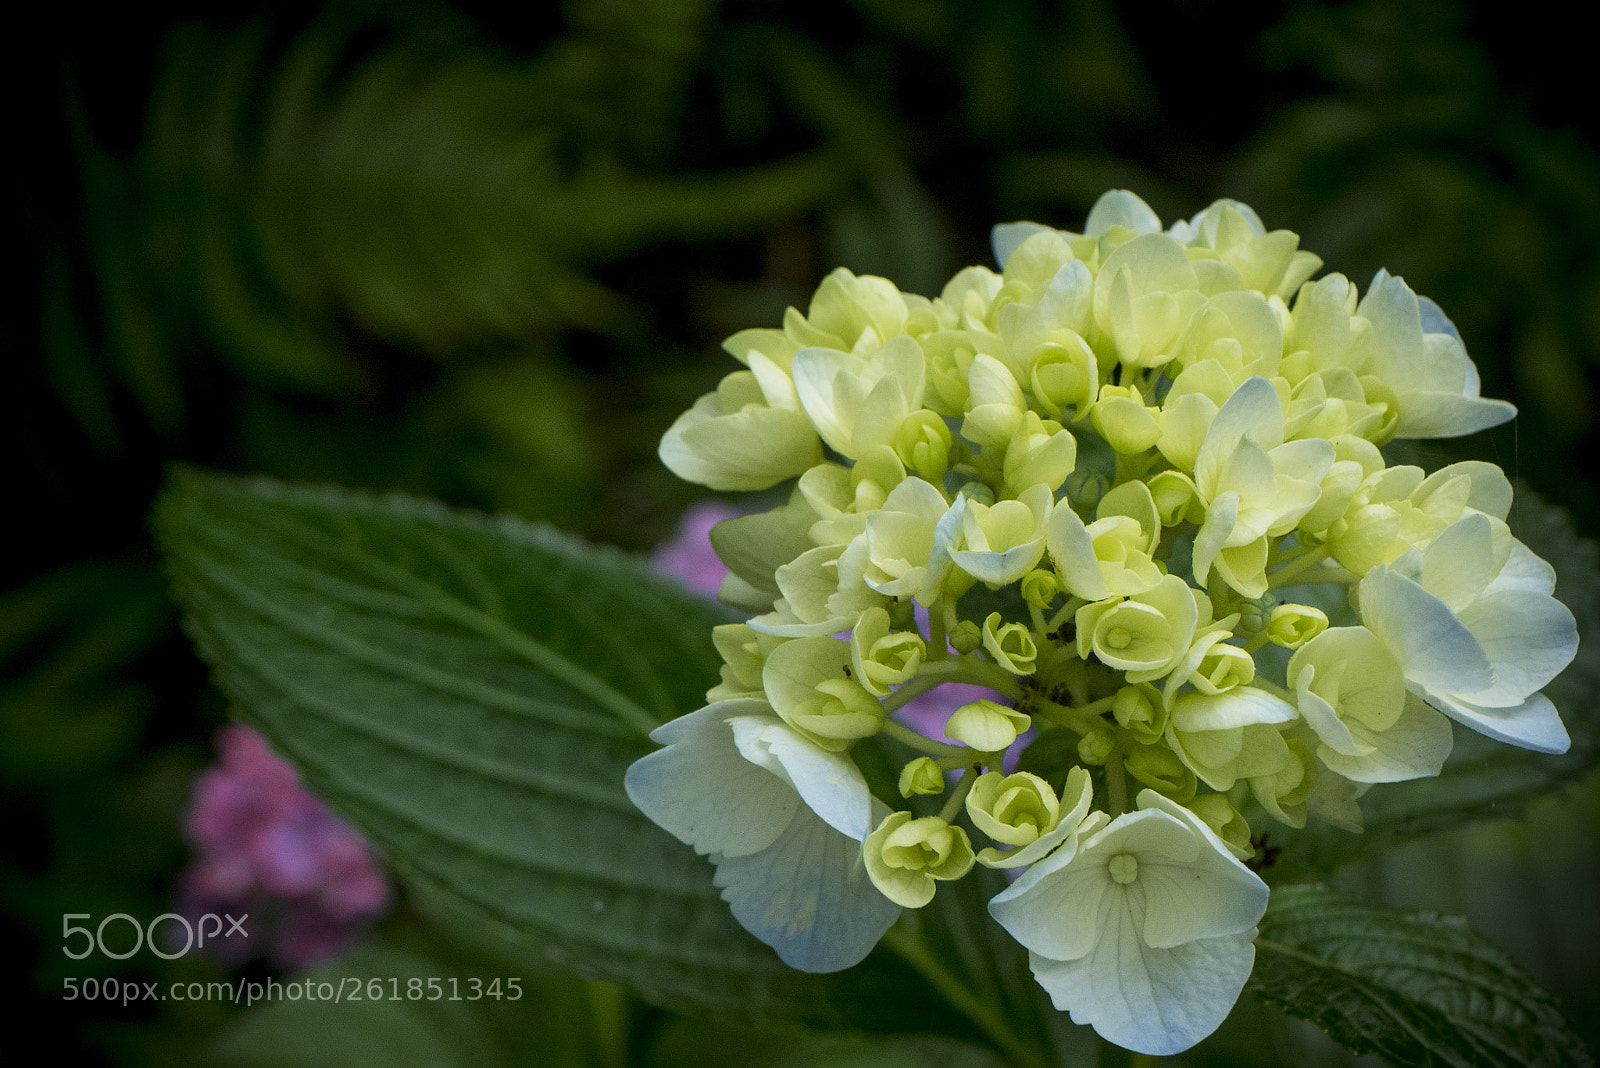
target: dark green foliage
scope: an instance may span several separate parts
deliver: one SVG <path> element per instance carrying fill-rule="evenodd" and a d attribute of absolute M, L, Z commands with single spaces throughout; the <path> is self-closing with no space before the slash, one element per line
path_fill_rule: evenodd
<path fill-rule="evenodd" d="M 1593 1062 L 1581 1043 L 1568 1029 L 1555 1003 L 1496 946 L 1468 930 L 1462 922 L 1427 914 L 1411 914 L 1368 904 L 1348 895 L 1310 886 L 1275 890 L 1257 942 L 1257 962 L 1247 988 L 1258 997 L 1318 1025 L 1356 1053 L 1375 1053 L 1394 1066 L 1575 1066 Z"/>

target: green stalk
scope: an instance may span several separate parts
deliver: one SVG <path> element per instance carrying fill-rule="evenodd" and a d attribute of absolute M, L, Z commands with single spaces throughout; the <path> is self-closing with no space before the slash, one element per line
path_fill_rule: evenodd
<path fill-rule="evenodd" d="M 1051 1060 L 1022 1041 L 1002 1015 L 965 985 L 928 947 L 920 936 L 897 924 L 884 935 L 883 944 L 902 958 L 945 998 L 947 1002 L 974 1023 L 1012 1064 L 1025 1068 L 1051 1068 Z"/>

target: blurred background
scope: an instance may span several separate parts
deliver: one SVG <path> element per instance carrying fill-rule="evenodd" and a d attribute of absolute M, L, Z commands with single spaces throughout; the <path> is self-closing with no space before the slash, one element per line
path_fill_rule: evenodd
<path fill-rule="evenodd" d="M 701 492 L 672 478 L 654 457 L 661 431 L 734 365 L 717 345 L 737 328 L 774 325 L 836 264 L 933 296 L 959 266 L 989 262 L 989 226 L 1022 218 L 1074 229 L 1105 188 L 1134 188 L 1170 223 L 1225 195 L 1244 200 L 1363 287 L 1380 265 L 1438 301 L 1460 328 L 1489 394 L 1516 402 L 1520 419 L 1470 441 L 1429 444 L 1428 459 L 1489 458 L 1571 513 L 1580 535 L 1600 533 L 1594 395 L 1600 387 L 1600 135 L 1588 42 L 1539 5 L 1369 0 L 1334 5 L 1198 2 L 1120 6 L 1095 0 L 571 0 L 563 5 L 157 3 L 40 10 L 47 29 L 13 43 L 12 228 L 25 267 L 8 322 L 11 356 L 0 425 L 13 472 L 12 548 L 0 563 L 0 891 L 0 1062 L 39 1036 L 68 1064 L 315 1063 L 329 1051 L 344 1017 L 282 1021 L 221 1004 L 63 1002 L 63 977 L 94 974 L 132 980 L 285 974 L 283 961 L 65 959 L 62 914 L 155 916 L 172 908 L 195 850 L 182 822 L 226 711 L 177 625 L 145 524 L 169 462 L 437 496 L 455 505 L 509 511 L 636 551 L 659 544 Z M 1396 903 L 1466 914 L 1554 992 L 1591 1045 L 1600 1033 L 1596 780 L 1573 769 L 1573 789 L 1515 822 L 1430 841 L 1345 873 L 1340 881 Z M 703 1063 L 674 1046 L 674 1024 L 615 991 L 543 977 L 545 1011 L 572 1031 L 510 1019 L 489 1021 L 503 1051 L 538 1033 L 545 1064 Z M 380 924 L 383 943 L 356 951 L 377 974 L 439 974 L 457 948 L 433 946 L 401 900 Z M 1256 1059 L 1339 1062 L 1308 1032 L 1276 1025 Z M 1269 1027 L 1261 1010 L 1243 1010 L 1233 1032 Z M 1192 1062 L 1245 1057 L 1200 1047 Z"/>

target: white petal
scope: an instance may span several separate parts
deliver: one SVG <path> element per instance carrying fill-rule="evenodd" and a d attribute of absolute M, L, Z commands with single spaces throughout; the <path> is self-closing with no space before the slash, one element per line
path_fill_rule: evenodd
<path fill-rule="evenodd" d="M 1513 419 L 1517 413 L 1516 407 L 1506 401 L 1444 392 L 1415 392 L 1398 394 L 1401 415 L 1395 432 L 1396 438 L 1445 438 L 1463 436 L 1500 425 Z"/>
<path fill-rule="evenodd" d="M 1284 420 L 1282 405 L 1276 390 L 1266 378 L 1257 375 L 1248 379 L 1233 392 L 1212 421 L 1196 461 L 1195 480 L 1203 496 L 1208 497 L 1215 493 L 1222 471 L 1242 438 L 1248 433 L 1261 449 L 1269 451 L 1283 444 Z"/>
<path fill-rule="evenodd" d="M 1046 541 L 1051 557 L 1069 592 L 1088 601 L 1100 601 L 1111 595 L 1105 583 L 1093 545 L 1093 541 L 1081 519 L 1069 504 L 1064 501 L 1053 509 L 1046 525 Z"/>
<path fill-rule="evenodd" d="M 1486 593 L 1460 614 L 1461 622 L 1467 626 L 1488 658 L 1494 673 L 1494 685 L 1473 691 L 1464 686 L 1452 686 L 1448 690 L 1478 706 L 1514 706 L 1549 682 L 1576 656 L 1578 637 L 1575 620 L 1568 608 L 1553 598 L 1526 590 L 1506 590 Z"/>
<path fill-rule="evenodd" d="M 1254 929 L 1266 909 L 1269 891 L 1265 883 L 1239 861 L 1202 820 L 1190 811 L 1151 790 L 1143 790 L 1137 799 L 1142 813 L 1161 814 L 1181 824 L 1203 844 L 1194 856 L 1187 860 L 1150 851 L 1138 853 L 1138 883 L 1144 889 L 1145 913 L 1142 935 L 1145 944 L 1154 948 L 1171 948 L 1182 943 L 1234 934 Z"/>
<path fill-rule="evenodd" d="M 1096 921 L 1102 937 L 1091 953 L 1073 961 L 1058 961 L 1030 952 L 1031 970 L 1058 1009 L 1069 1011 L 1075 1023 L 1091 1025 L 1099 1035 L 1121 1047 L 1154 1056 L 1167 1056 L 1186 1050 L 1216 1030 L 1231 1011 L 1254 964 L 1254 931 L 1191 942 L 1168 949 L 1152 949 L 1139 937 L 1136 895 L 1108 894 L 1101 900 Z"/>
<path fill-rule="evenodd" d="M 871 829 L 871 795 L 864 777 L 848 753 L 831 753 L 813 744 L 783 723 L 768 726 L 763 732 L 763 738 L 772 754 L 782 765 L 805 804 L 834 829 L 858 842 L 863 841 Z"/>
<path fill-rule="evenodd" d="M 1423 553 L 1422 585 L 1431 593 L 1438 597 L 1453 611 L 1459 613 L 1483 592 L 1497 572 L 1490 519 L 1484 514 L 1468 513 L 1441 532 Z"/>
<path fill-rule="evenodd" d="M 851 967 L 865 957 L 900 914 L 900 908 L 882 895 L 871 883 L 860 860 L 860 843 L 831 827 L 804 806 L 799 806 L 788 826 L 770 847 L 745 857 L 712 856 L 717 868 L 715 882 L 739 923 L 772 948 L 788 966 L 807 972 L 829 972 Z"/>
<path fill-rule="evenodd" d="M 991 244 L 998 267 L 1003 271 L 1007 261 L 1014 250 L 1030 237 L 1049 228 L 1040 224 L 1031 222 L 997 223 L 991 231 Z"/>
<path fill-rule="evenodd" d="M 1376 567 L 1362 579 L 1359 589 L 1360 613 L 1363 624 L 1381 639 L 1399 661 L 1407 679 L 1439 692 L 1484 690 L 1494 681 L 1489 661 L 1470 631 L 1440 599 L 1427 592 L 1421 585 L 1386 566 Z"/>
<path fill-rule="evenodd" d="M 1435 776 L 1439 773 L 1453 746 L 1453 736 L 1448 719 L 1415 695 L 1408 693 L 1401 717 L 1384 732 L 1365 731 L 1357 725 L 1361 740 L 1370 746 L 1370 751 L 1356 756 L 1346 755 L 1328 748 L 1320 748 L 1317 755 L 1329 769 L 1351 781 L 1365 783 L 1395 782 Z"/>
<path fill-rule="evenodd" d="M 1299 715 L 1293 706 L 1272 694 L 1254 687 L 1241 686 L 1219 694 L 1211 695 L 1195 692 L 1182 695 L 1176 700 L 1171 724 L 1176 731 L 1191 732 L 1225 730 L 1257 724 L 1273 724 L 1291 722 Z"/>
<path fill-rule="evenodd" d="M 1024 872 L 1010 887 L 990 900 L 989 913 L 1021 946 L 1056 960 L 1076 959 L 1090 952 L 1101 935 L 1097 918 L 1103 896 L 1116 896 L 1104 863 L 1072 865 L 1077 851 L 1062 847 Z"/>
<path fill-rule="evenodd" d="M 1529 550 L 1522 542 L 1513 540 L 1510 554 L 1501 570 L 1489 587 L 1489 591 L 1494 592 L 1503 589 L 1523 589 L 1544 594 L 1551 594 L 1555 588 L 1556 576 L 1553 566 Z"/>
<path fill-rule="evenodd" d="M 1091 210 L 1085 224 L 1085 235 L 1098 237 L 1114 226 L 1122 226 L 1138 234 L 1161 232 L 1161 224 L 1159 218 L 1149 206 L 1137 195 L 1127 190 L 1110 190 L 1100 196 Z"/>
<path fill-rule="evenodd" d="M 963 550 L 949 550 L 949 556 L 955 564 L 972 577 L 996 587 L 1008 584 L 1019 579 L 1037 564 L 1044 551 L 1044 539 L 1037 538 L 1002 552 Z"/>
<path fill-rule="evenodd" d="M 701 853 L 720 853 L 733 856 L 755 853 L 770 846 L 802 807 L 796 791 L 779 777 L 745 759 L 738 750 L 728 718 L 741 716 L 762 717 L 781 724 L 765 701 L 740 698 L 711 705 L 659 727 L 650 737 L 666 747 L 637 760 L 627 771 L 624 785 L 631 801 L 654 822 Z"/>
<path fill-rule="evenodd" d="M 1571 746 L 1570 738 L 1553 704 L 1542 693 L 1535 693 L 1515 707 L 1493 708 L 1478 707 L 1453 696 L 1424 692 L 1424 696 L 1429 703 L 1456 721 L 1491 738 L 1538 752 L 1553 754 L 1565 753 Z"/>

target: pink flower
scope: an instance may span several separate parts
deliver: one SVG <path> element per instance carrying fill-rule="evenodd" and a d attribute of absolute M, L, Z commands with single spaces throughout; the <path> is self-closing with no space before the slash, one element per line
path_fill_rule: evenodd
<path fill-rule="evenodd" d="M 250 916 L 244 924 L 250 941 L 236 935 L 209 945 L 223 961 L 236 964 L 263 954 L 285 967 L 299 967 L 332 956 L 352 944 L 389 905 L 393 894 L 363 838 L 299 785 L 294 769 L 271 752 L 259 734 L 241 725 L 228 725 L 217 734 L 218 762 L 200 774 L 184 826 L 197 856 L 180 878 L 181 911 L 194 922 L 207 913 Z"/>
<path fill-rule="evenodd" d="M 705 500 L 692 505 L 682 517 L 676 535 L 655 550 L 652 562 L 657 571 L 677 577 L 691 588 L 711 596 L 716 595 L 728 571 L 712 549 L 709 535 L 712 527 L 723 520 L 737 517 L 745 513 L 733 506 L 716 500 Z"/>

